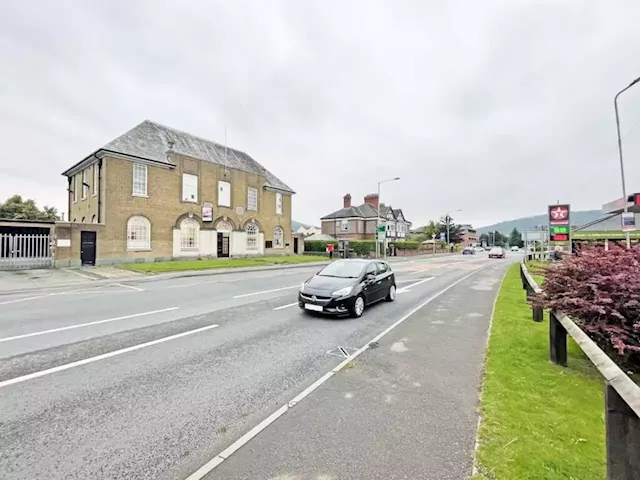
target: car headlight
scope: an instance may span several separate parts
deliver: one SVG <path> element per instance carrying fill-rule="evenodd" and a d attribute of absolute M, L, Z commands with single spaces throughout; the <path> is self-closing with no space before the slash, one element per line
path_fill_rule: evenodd
<path fill-rule="evenodd" d="M 339 297 L 345 296 L 351 293 L 353 286 L 349 286 L 335 291 L 332 293 L 332 296 L 336 296 Z"/>
<path fill-rule="evenodd" d="M 305 288 L 306 282 L 304 282 L 301 284 L 300 291 L 303 292 Z"/>

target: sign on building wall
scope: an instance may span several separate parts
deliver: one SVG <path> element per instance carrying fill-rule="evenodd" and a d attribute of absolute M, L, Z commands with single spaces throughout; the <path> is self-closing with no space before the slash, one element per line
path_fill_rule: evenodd
<path fill-rule="evenodd" d="M 623 212 L 621 215 L 622 227 L 622 231 L 636 231 L 635 217 L 635 213 L 631 212 Z"/>
<path fill-rule="evenodd" d="M 202 209 L 202 221 L 205 222 L 209 222 L 213 221 L 213 204 L 207 202 L 203 204 Z"/>
<path fill-rule="evenodd" d="M 549 205 L 548 210 L 549 234 L 549 238 L 550 246 L 553 248 L 557 246 L 566 247 L 570 250 L 571 241 L 570 204 L 557 205 Z"/>

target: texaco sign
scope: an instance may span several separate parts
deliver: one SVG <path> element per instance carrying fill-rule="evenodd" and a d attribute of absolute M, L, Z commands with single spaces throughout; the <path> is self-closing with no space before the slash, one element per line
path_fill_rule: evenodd
<path fill-rule="evenodd" d="M 570 209 L 569 205 L 551 205 L 548 210 L 549 214 L 549 225 L 570 225 Z"/>

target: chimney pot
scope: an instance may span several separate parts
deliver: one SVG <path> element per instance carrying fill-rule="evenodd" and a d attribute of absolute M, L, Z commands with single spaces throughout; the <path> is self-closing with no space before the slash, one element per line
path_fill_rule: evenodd
<path fill-rule="evenodd" d="M 377 193 L 373 193 L 375 194 L 370 194 L 365 196 L 364 199 L 364 203 L 368 204 L 377 209 L 379 201 L 379 197 Z"/>
<path fill-rule="evenodd" d="M 351 196 L 348 192 L 343 198 L 343 204 L 344 208 L 349 208 L 351 205 Z"/>

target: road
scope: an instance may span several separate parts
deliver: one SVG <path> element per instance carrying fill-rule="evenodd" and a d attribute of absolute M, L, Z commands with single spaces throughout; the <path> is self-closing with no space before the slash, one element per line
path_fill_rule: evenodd
<path fill-rule="evenodd" d="M 501 276 L 510 260 L 488 260 L 485 255 L 461 256 L 410 259 L 393 262 L 399 290 L 396 302 L 374 305 L 359 319 L 332 319 L 306 315 L 297 308 L 296 294 L 300 284 L 319 268 L 315 267 L 126 283 L 0 297 L 0 479 L 184 479 L 345 360 L 337 346 L 352 354 L 440 291 L 488 274 Z M 231 459 L 217 477 L 215 470 L 206 478 L 263 478 L 234 469 Z M 462 305 L 470 311 L 492 305 L 495 280 L 487 297 Z M 483 325 L 468 338 L 482 350 L 489 317 L 485 314 Z M 454 336 L 436 332 L 438 344 L 446 350 L 458 348 Z M 306 400 L 310 407 L 315 392 Z"/>

